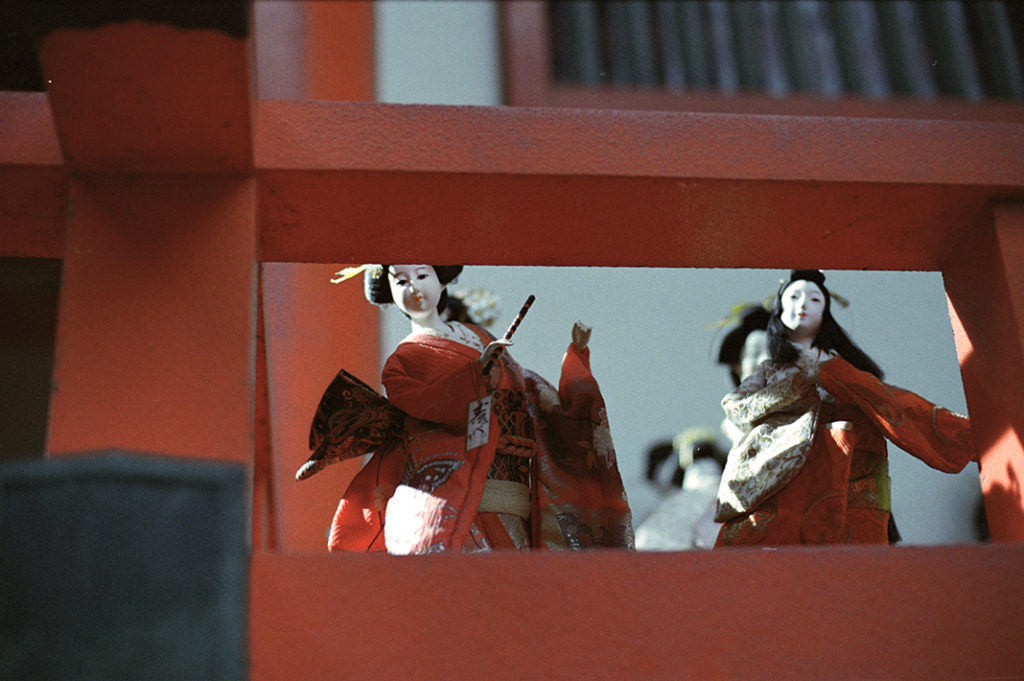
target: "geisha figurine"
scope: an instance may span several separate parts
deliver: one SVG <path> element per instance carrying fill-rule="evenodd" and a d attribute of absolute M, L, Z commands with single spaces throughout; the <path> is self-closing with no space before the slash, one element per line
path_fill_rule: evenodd
<path fill-rule="evenodd" d="M 883 382 L 880 368 L 852 342 L 830 313 L 831 295 L 819 270 L 795 270 L 778 291 L 767 330 L 770 358 L 722 401 L 724 411 L 744 435 L 730 451 L 719 489 L 716 520 L 724 523 L 715 546 L 841 543 L 888 543 L 891 507 L 886 439 L 937 470 L 954 474 L 976 459 L 968 419 L 935 405 L 914 394 Z"/>
<path fill-rule="evenodd" d="M 499 549 L 633 547 L 631 516 L 617 467 L 602 397 L 589 368 L 589 328 L 577 322 L 562 365 L 562 377 L 557 390 L 539 376 L 517 364 L 506 351 L 509 334 L 498 340 L 475 324 L 443 320 L 448 285 L 462 271 L 462 266 L 370 265 L 364 271 L 365 294 L 371 303 L 395 305 L 410 319 L 412 330 L 386 361 L 382 375 L 387 399 L 343 371 L 329 386 L 316 412 L 309 441 L 313 454 L 296 475 L 300 480 L 332 462 L 374 452 L 345 492 L 333 520 L 328 543 L 330 550 L 385 550 L 396 554 Z"/>

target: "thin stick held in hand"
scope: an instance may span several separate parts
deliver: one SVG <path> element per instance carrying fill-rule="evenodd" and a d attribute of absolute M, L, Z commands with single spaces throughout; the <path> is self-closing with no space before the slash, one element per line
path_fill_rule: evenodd
<path fill-rule="evenodd" d="M 535 300 L 535 296 L 531 294 L 528 298 L 503 336 L 504 340 L 509 341 Z M 505 347 L 499 347 L 492 356 L 485 367 L 483 369 L 483 373 L 488 373 L 495 359 L 499 358 Z"/>

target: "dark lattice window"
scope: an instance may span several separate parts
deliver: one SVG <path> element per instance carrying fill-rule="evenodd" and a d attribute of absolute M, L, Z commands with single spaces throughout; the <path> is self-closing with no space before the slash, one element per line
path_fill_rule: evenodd
<path fill-rule="evenodd" d="M 879 99 L 898 96 L 926 99 L 942 97 L 966 99 L 1024 99 L 1023 3 L 995 1 L 968 2 L 922 0 L 556 0 L 549 3 L 555 81 L 565 84 L 602 85 L 725 94 L 764 93 L 781 97 L 792 94 L 809 94 L 832 98 L 850 95 Z"/>

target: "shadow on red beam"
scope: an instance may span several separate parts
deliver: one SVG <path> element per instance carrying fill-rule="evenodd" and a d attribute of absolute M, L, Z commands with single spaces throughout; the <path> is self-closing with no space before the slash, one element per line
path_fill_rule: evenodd
<path fill-rule="evenodd" d="M 396 262 L 401 260 L 487 264 L 731 267 L 785 267 L 810 266 L 834 269 L 879 269 L 935 270 L 963 226 L 987 205 L 993 187 L 834 182 L 787 182 L 703 179 L 462 173 L 259 171 L 262 261 L 319 262 Z"/>

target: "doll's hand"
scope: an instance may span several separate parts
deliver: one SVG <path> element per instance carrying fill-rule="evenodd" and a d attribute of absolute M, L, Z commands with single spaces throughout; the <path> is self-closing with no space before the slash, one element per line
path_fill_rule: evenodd
<path fill-rule="evenodd" d="M 587 348 L 591 334 L 592 328 L 586 325 L 581 322 L 577 321 L 572 328 L 572 342 L 578 350 L 583 351 Z"/>
<path fill-rule="evenodd" d="M 479 367 L 482 371 L 489 362 L 498 358 L 503 353 L 505 348 L 512 345 L 511 341 L 502 338 L 493 341 L 488 344 L 483 351 L 477 361 Z"/>

